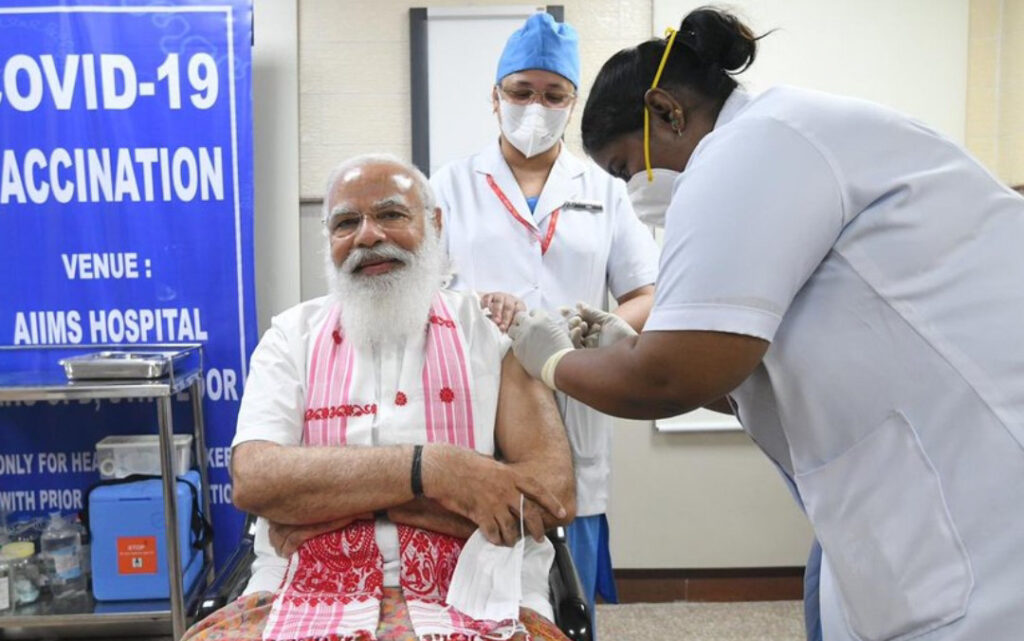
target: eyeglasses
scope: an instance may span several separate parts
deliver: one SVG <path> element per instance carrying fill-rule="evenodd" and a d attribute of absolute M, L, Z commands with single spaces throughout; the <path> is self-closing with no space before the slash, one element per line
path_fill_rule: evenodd
<path fill-rule="evenodd" d="M 519 87 L 511 89 L 507 89 L 499 85 L 498 88 L 508 101 L 514 104 L 521 105 L 531 104 L 535 99 L 539 99 L 545 106 L 556 109 L 568 107 L 576 97 L 576 93 L 554 90 L 537 91 L 533 89 L 524 87 Z"/>
<path fill-rule="evenodd" d="M 387 231 L 404 230 L 410 226 L 414 218 L 410 213 L 394 209 L 388 209 L 368 214 L 363 214 L 352 212 L 347 212 L 336 214 L 328 218 L 325 225 L 330 236 L 334 238 L 344 238 L 350 236 L 358 231 L 364 219 L 371 220 L 377 228 Z"/>

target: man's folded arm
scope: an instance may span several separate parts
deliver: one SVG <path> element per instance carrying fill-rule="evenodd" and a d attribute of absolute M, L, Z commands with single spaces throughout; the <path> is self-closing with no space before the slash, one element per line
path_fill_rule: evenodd
<path fill-rule="evenodd" d="M 324 447 L 285 446 L 267 441 L 248 441 L 238 444 L 233 450 L 231 465 L 234 503 L 238 508 L 281 524 L 302 525 L 326 522 L 386 509 L 410 501 L 413 497 L 410 479 L 413 445 L 362 447 L 358 446 Z"/>
<path fill-rule="evenodd" d="M 435 501 L 421 496 L 409 502 L 387 510 L 387 516 L 392 522 L 421 528 L 460 538 L 468 538 L 478 528 L 472 521 L 445 508 Z"/>
<path fill-rule="evenodd" d="M 285 446 L 265 441 L 247 441 L 234 446 L 231 464 L 234 502 L 237 507 L 282 525 L 308 525 L 355 517 L 407 504 L 414 499 L 411 480 L 413 445 L 320 447 Z M 524 493 L 553 515 L 564 515 L 563 506 L 546 485 L 527 474 L 474 451 L 448 444 L 434 443 L 423 446 L 422 481 L 424 496 L 480 527 L 492 542 L 510 544 L 518 538 L 517 519 L 510 514 L 511 505 L 518 509 L 518 493 Z"/>

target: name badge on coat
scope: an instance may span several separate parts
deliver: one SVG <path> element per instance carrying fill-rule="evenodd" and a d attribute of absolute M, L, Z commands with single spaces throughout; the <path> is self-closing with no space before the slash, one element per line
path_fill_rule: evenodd
<path fill-rule="evenodd" d="M 602 202 L 594 200 L 567 200 L 562 206 L 562 210 L 578 210 L 587 211 L 596 214 L 604 211 L 604 207 Z"/>

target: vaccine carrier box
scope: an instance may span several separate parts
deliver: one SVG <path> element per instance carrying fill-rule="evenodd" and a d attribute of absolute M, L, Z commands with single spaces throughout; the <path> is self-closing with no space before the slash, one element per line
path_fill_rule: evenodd
<path fill-rule="evenodd" d="M 91 552 L 94 597 L 99 601 L 169 599 L 170 587 L 166 555 L 166 537 L 161 479 L 147 479 L 120 484 L 97 486 L 88 496 L 89 525 L 92 537 Z M 177 570 L 183 573 L 185 592 L 191 590 L 203 568 L 203 552 L 194 545 L 196 537 L 193 533 L 194 499 L 201 502 L 200 477 L 198 471 L 190 471 L 176 481 L 177 527 L 181 553 L 181 567 Z M 194 495 L 188 484 L 197 490 Z"/>

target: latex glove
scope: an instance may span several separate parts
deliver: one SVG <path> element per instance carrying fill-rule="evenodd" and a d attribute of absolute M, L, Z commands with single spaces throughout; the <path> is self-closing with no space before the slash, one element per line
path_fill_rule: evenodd
<path fill-rule="evenodd" d="M 527 310 L 525 305 L 517 296 L 502 292 L 484 293 L 480 298 L 481 307 L 489 312 L 491 320 L 497 325 L 502 332 L 506 332 L 516 313 Z"/>
<path fill-rule="evenodd" d="M 577 304 L 578 313 L 581 323 L 585 323 L 588 329 L 583 338 L 583 344 L 585 348 L 605 347 L 613 344 L 625 338 L 636 336 L 637 332 L 623 319 L 615 314 L 594 308 L 581 302 Z"/>
<path fill-rule="evenodd" d="M 521 312 L 516 315 L 508 332 L 513 341 L 513 352 L 524 368 L 530 375 L 543 381 L 554 390 L 553 371 L 558 359 L 574 349 L 565 323 L 549 316 L 541 310 L 531 310 L 527 312 Z"/>
<path fill-rule="evenodd" d="M 566 322 L 569 333 L 570 339 L 575 349 L 580 349 L 584 347 L 584 339 L 588 330 L 588 325 L 582 318 L 577 309 L 570 307 L 560 307 L 559 311 Z"/>

